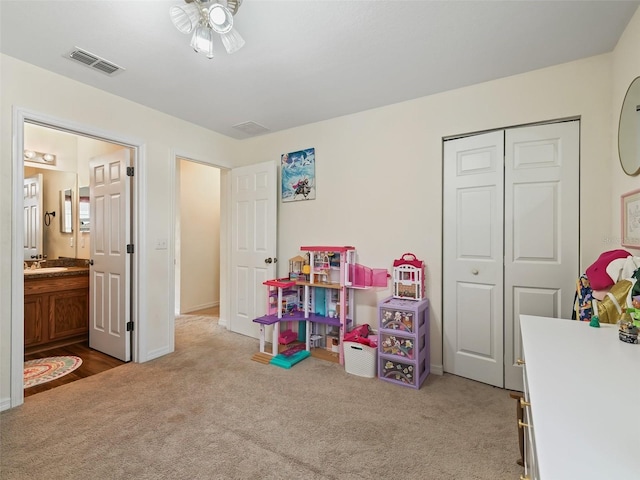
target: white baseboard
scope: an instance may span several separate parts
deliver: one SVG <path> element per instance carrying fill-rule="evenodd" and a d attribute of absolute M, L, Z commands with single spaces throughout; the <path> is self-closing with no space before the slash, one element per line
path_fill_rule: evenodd
<path fill-rule="evenodd" d="M 9 398 L 2 398 L 4 399 L 0 399 L 0 411 L 4 411 L 7 410 L 11 408 L 11 399 Z"/>
<path fill-rule="evenodd" d="M 443 370 L 443 365 L 437 365 L 431 364 L 430 367 L 430 373 L 432 373 L 438 375 L 443 375 L 444 371 Z"/>
<path fill-rule="evenodd" d="M 215 302 L 211 302 L 204 304 L 193 306 L 186 307 L 184 308 L 182 314 L 186 314 L 197 311 L 211 308 L 219 306 L 220 301 L 213 301 Z"/>
<path fill-rule="evenodd" d="M 228 329 L 228 324 L 227 319 L 219 318 L 218 321 L 218 325 L 223 327 L 227 329 Z"/>
<path fill-rule="evenodd" d="M 145 361 L 149 361 L 163 356 L 173 352 L 169 347 L 165 347 L 151 351 L 149 351 L 146 357 Z"/>

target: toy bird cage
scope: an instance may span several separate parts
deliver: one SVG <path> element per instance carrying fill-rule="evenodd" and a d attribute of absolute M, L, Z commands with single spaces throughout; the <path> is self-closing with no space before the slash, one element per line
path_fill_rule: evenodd
<path fill-rule="evenodd" d="M 396 298 L 414 300 L 422 300 L 425 296 L 425 284 L 424 280 L 425 272 L 425 267 L 424 262 L 416 258 L 414 254 L 408 253 L 404 253 L 400 259 L 394 260 L 393 267 L 393 297 Z"/>

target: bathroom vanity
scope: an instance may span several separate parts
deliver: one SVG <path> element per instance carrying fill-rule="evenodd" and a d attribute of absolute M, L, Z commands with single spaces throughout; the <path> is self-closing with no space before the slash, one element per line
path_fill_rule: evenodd
<path fill-rule="evenodd" d="M 25 272 L 24 279 L 24 327 L 25 353 L 31 353 L 55 347 L 83 341 L 88 339 L 89 310 L 89 270 L 87 266 L 48 266 L 50 267 Z"/>

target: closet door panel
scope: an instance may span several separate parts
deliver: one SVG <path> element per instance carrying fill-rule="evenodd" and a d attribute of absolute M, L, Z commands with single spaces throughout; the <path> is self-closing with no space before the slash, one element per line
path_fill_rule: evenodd
<path fill-rule="evenodd" d="M 444 322 L 444 371 L 498 386 L 503 386 L 503 192 L 503 176 L 504 142 L 503 131 L 485 134 L 448 141 L 444 144 L 444 177 L 443 276 L 444 298 L 443 312 Z"/>
<path fill-rule="evenodd" d="M 521 355 L 519 314 L 570 318 L 576 280 L 578 276 L 579 228 L 579 121 L 507 129 L 505 135 L 505 260 L 504 271 L 505 295 L 505 388 L 522 390 L 522 372 L 516 361 Z"/>

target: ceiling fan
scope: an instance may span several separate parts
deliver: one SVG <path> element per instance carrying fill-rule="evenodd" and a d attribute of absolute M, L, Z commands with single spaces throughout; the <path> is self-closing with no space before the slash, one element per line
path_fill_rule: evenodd
<path fill-rule="evenodd" d="M 169 13 L 174 26 L 181 32 L 185 34 L 192 33 L 191 46 L 196 52 L 205 53 L 208 59 L 212 59 L 214 55 L 214 44 L 215 34 L 219 35 L 227 53 L 232 54 L 244 46 L 245 41 L 233 26 L 233 19 L 242 3 L 242 0 L 222 0 L 218 1 L 184 0 L 186 5 L 176 5 L 171 7 Z"/>

